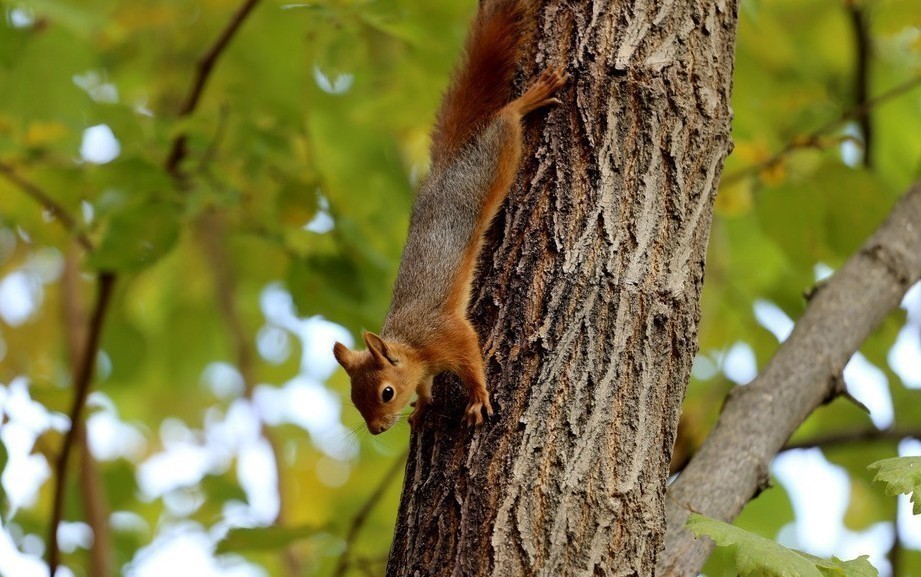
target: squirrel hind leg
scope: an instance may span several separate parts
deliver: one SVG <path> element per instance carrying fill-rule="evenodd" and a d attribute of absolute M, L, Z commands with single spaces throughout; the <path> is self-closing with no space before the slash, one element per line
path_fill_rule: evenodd
<path fill-rule="evenodd" d="M 562 67 L 549 67 L 544 70 L 536 81 L 518 98 L 507 106 L 522 117 L 533 111 L 552 104 L 560 104 L 561 100 L 552 96 L 569 80 Z"/>

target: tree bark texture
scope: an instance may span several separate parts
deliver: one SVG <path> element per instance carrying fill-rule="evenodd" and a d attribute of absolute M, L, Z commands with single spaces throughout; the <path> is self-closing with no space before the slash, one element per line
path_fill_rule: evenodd
<path fill-rule="evenodd" d="M 572 80 L 558 95 L 563 105 L 527 118 L 525 158 L 517 184 L 489 233 L 470 310 L 487 360 L 488 385 L 497 414 L 480 429 L 461 425 L 465 396 L 452 376 L 436 381 L 434 405 L 412 437 L 396 532 L 388 565 L 388 576 L 469 575 L 652 575 L 663 540 L 665 483 L 680 407 L 695 352 L 700 295 L 715 192 L 724 159 L 730 148 L 730 96 L 737 13 L 735 0 L 625 0 L 621 2 L 544 0 L 540 5 L 533 55 L 522 64 L 522 84 L 549 64 L 565 63 Z"/>
<path fill-rule="evenodd" d="M 907 290 L 921 278 L 921 181 L 918 181 L 896 205 L 887 220 L 835 274 L 815 291 L 806 310 L 791 333 L 759 376 L 749 385 L 735 389 L 726 404 L 715 429 L 669 490 L 666 549 L 659 565 L 659 575 L 696 577 L 714 545 L 709 539 L 696 539 L 684 526 L 691 511 L 730 522 L 754 495 L 768 486 L 770 463 L 793 433 L 818 406 L 843 390 L 842 371 L 850 358 L 868 336 L 899 303 Z"/>

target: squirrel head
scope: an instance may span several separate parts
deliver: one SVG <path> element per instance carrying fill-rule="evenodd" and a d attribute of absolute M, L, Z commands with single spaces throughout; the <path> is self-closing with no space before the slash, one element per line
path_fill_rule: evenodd
<path fill-rule="evenodd" d="M 398 419 L 401 412 L 410 400 L 418 383 L 423 376 L 422 368 L 411 348 L 403 344 L 384 340 L 376 334 L 366 332 L 362 334 L 368 350 L 362 351 L 352 350 L 336 341 L 334 348 L 334 356 L 350 377 L 352 402 L 362 415 L 370 432 L 376 435 L 389 429 Z"/>

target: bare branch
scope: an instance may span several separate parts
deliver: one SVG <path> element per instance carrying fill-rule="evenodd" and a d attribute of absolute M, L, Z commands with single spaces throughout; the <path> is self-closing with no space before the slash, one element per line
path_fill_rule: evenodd
<path fill-rule="evenodd" d="M 921 278 L 921 196 L 921 181 L 917 181 L 895 206 L 887 219 L 853 256 L 813 296 L 790 336 L 779 348 L 762 373 L 749 385 L 733 389 L 716 426 L 700 449 L 669 490 L 665 552 L 659 559 L 658 574 L 672 576 L 697 575 L 712 548 L 712 542 L 696 538 L 683 528 L 691 510 L 725 521 L 732 520 L 751 497 L 768 485 L 770 462 L 796 429 L 835 389 L 837 377 L 851 356 L 866 338 L 899 303 L 910 286 Z"/>
<path fill-rule="evenodd" d="M 408 450 L 398 457 L 381 479 L 378 485 L 358 511 L 353 518 L 345 538 L 345 547 L 332 577 L 343 577 L 351 564 L 354 544 L 357 537 L 374 507 L 378 504 L 387 488 L 395 481 L 403 469 L 408 455 Z"/>
<path fill-rule="evenodd" d="M 92 530 L 93 536 L 89 551 L 89 571 L 95 577 L 111 577 L 115 574 L 112 539 L 109 526 L 109 507 L 105 493 L 102 488 L 98 467 L 89 449 L 86 428 L 80 427 L 77 441 L 80 458 L 79 475 L 79 484 L 86 521 Z M 86 312 L 80 297 L 78 256 L 75 250 L 69 250 L 66 256 L 61 282 L 63 315 L 66 327 L 69 357 L 71 366 L 75 364 L 83 350 L 87 327 Z"/>
<path fill-rule="evenodd" d="M 115 274 L 103 271 L 97 279 L 97 295 L 84 346 L 74 370 L 74 385 L 75 393 L 70 414 L 70 428 L 65 436 L 56 465 L 57 476 L 54 488 L 53 508 L 48 537 L 49 563 L 50 575 L 55 575 L 59 560 L 60 552 L 58 547 L 57 532 L 63 514 L 64 498 L 67 482 L 69 458 L 82 427 L 82 416 L 94 371 L 96 356 L 105 317 L 108 310 L 115 281 Z"/>
<path fill-rule="evenodd" d="M 194 78 L 183 104 L 178 113 L 179 119 L 188 116 L 195 111 L 216 63 L 230 42 L 245 20 L 260 0 L 245 0 L 238 9 L 214 43 L 198 61 Z M 187 153 L 186 143 L 187 136 L 184 132 L 179 134 L 174 138 L 171 149 L 165 162 L 165 168 L 172 176 L 178 180 L 182 177 L 180 165 Z"/>
<path fill-rule="evenodd" d="M 114 546 L 109 521 L 109 503 L 103 487 L 98 465 L 89 449 L 86 428 L 81 426 L 78 440 L 79 462 L 79 482 L 85 518 L 93 533 L 93 539 L 89 549 L 89 574 L 95 577 L 114 577 L 116 573 L 114 567 Z"/>
<path fill-rule="evenodd" d="M 855 56 L 854 99 L 859 104 L 867 102 L 869 91 L 869 70 L 872 53 L 871 40 L 865 8 L 862 2 L 850 0 L 847 5 L 856 45 Z M 863 165 L 868 168 L 872 167 L 872 146 L 873 138 L 871 117 L 868 110 L 858 118 L 863 142 Z"/>
<path fill-rule="evenodd" d="M 887 553 L 887 557 L 890 563 L 890 575 L 896 576 L 903 575 L 902 566 L 902 561 L 903 557 L 902 552 L 903 547 L 901 534 L 898 521 L 898 507 L 896 510 L 896 517 L 893 523 L 894 539 L 892 545 Z"/>
<path fill-rule="evenodd" d="M 853 430 L 827 434 L 787 444 L 783 447 L 783 451 L 816 447 L 829 448 L 856 443 L 881 442 L 898 442 L 907 438 L 921 439 L 921 429 L 883 429 L 869 428 L 862 430 Z"/>
<path fill-rule="evenodd" d="M 54 490 L 52 518 L 50 523 L 48 541 L 50 575 L 54 575 L 59 564 L 60 551 L 58 547 L 57 532 L 63 514 L 64 496 L 67 481 L 69 457 L 82 428 L 82 417 L 92 378 L 100 336 L 116 278 L 115 272 L 102 271 L 97 279 L 97 298 L 83 352 L 74 370 L 75 395 L 70 413 L 70 428 L 65 437 L 56 465 L 57 475 Z M 195 110 L 214 65 L 238 29 L 255 6 L 259 0 L 246 0 L 237 11 L 216 41 L 198 62 L 194 79 L 180 112 L 179 117 L 187 116 Z M 70 230 L 77 231 L 75 221 L 44 192 L 20 178 L 7 165 L 0 165 L 0 173 L 19 186 L 58 216 Z M 175 138 L 164 167 L 176 180 L 182 179 L 179 166 L 185 155 L 185 134 L 180 134 Z M 85 249 L 92 250 L 92 246 L 87 239 L 78 237 Z"/>
<path fill-rule="evenodd" d="M 18 174 L 13 167 L 5 163 L 0 163 L 0 175 L 19 188 L 27 195 L 32 198 L 60 222 L 65 229 L 72 234 L 79 244 L 88 252 L 92 252 L 94 247 L 89 239 L 81 230 L 74 217 L 69 214 L 66 209 L 57 202 L 41 188 Z"/>
<path fill-rule="evenodd" d="M 878 429 L 874 427 L 861 430 L 850 430 L 822 435 L 786 444 L 781 451 L 786 451 L 811 448 L 834 448 L 840 446 L 846 446 L 856 443 L 874 443 L 881 442 L 896 443 L 907 438 L 921 439 L 921 429 L 904 428 L 896 429 L 892 428 Z M 676 444 L 669 474 L 673 475 L 682 471 L 696 452 L 697 447 L 684 447 L 679 454 L 679 448 Z M 680 433 L 678 438 L 682 439 Z"/>
<path fill-rule="evenodd" d="M 799 137 L 790 142 L 775 154 L 763 161 L 726 175 L 721 181 L 721 185 L 728 185 L 748 176 L 777 165 L 783 158 L 795 150 L 819 147 L 823 136 L 851 120 L 863 118 L 873 109 L 921 85 L 921 76 L 917 76 L 887 91 L 872 99 L 863 102 L 844 112 L 838 117 L 830 121 L 805 137 Z"/>

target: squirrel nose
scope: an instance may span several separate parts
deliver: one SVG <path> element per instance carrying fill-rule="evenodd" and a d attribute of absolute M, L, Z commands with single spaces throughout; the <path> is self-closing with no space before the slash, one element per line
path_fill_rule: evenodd
<path fill-rule="evenodd" d="M 379 424 L 372 427 L 371 428 L 371 432 L 373 435 L 377 435 L 384 432 L 385 431 L 387 427 L 383 424 Z"/>

